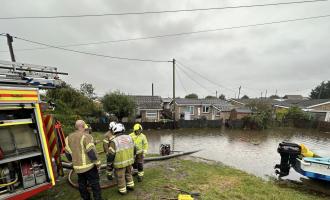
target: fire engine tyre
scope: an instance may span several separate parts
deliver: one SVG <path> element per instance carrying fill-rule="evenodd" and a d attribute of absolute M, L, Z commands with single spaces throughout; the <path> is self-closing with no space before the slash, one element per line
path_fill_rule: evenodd
<path fill-rule="evenodd" d="M 78 184 L 73 182 L 72 180 L 72 176 L 74 172 L 74 170 L 70 170 L 68 174 L 68 181 L 71 186 L 77 189 L 78 189 Z M 113 187 L 117 185 L 116 183 L 112 182 L 104 185 L 100 185 L 101 187 L 101 189 L 105 189 Z"/>

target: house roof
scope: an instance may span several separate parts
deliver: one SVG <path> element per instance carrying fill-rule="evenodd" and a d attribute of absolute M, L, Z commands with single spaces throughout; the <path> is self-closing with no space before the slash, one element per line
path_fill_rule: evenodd
<path fill-rule="evenodd" d="M 299 103 L 298 102 L 299 106 L 306 108 L 308 108 L 316 106 L 320 104 L 329 103 L 330 103 L 330 99 L 309 99 L 311 100 L 306 100 Z"/>
<path fill-rule="evenodd" d="M 268 98 L 259 98 L 243 99 L 236 99 L 232 98 L 234 99 L 229 99 L 229 101 L 231 101 L 244 105 L 248 104 L 252 102 L 260 102 L 272 104 L 275 102 L 277 102 L 277 100 Z"/>
<path fill-rule="evenodd" d="M 286 99 L 290 99 L 295 100 L 293 99 L 298 100 L 303 100 L 304 99 L 302 95 L 286 95 L 282 98 Z"/>
<path fill-rule="evenodd" d="M 228 105 L 229 103 L 224 100 L 220 99 L 190 99 L 182 98 L 178 98 L 174 101 L 179 105 Z"/>
<path fill-rule="evenodd" d="M 137 95 L 133 95 L 131 96 L 133 100 L 136 104 L 138 108 L 138 109 L 142 110 L 153 109 L 161 110 L 162 108 L 162 100 L 160 96 L 147 96 Z"/>
<path fill-rule="evenodd" d="M 244 107 L 242 108 L 236 108 L 232 109 L 239 113 L 252 113 L 252 110 L 249 108 Z"/>
<path fill-rule="evenodd" d="M 284 101 L 279 101 L 273 104 L 273 105 L 278 106 L 289 107 L 293 106 L 297 106 L 301 108 L 311 108 L 321 104 L 328 103 L 330 103 L 330 99 L 318 99 L 300 100 L 292 100 L 289 99 Z"/>
<path fill-rule="evenodd" d="M 162 102 L 167 103 L 168 103 L 172 102 L 172 98 L 162 98 Z"/>
<path fill-rule="evenodd" d="M 233 105 L 226 101 L 221 99 L 191 99 L 181 98 L 177 98 L 175 102 L 176 102 L 177 105 L 209 105 L 214 107 L 218 110 L 225 111 L 230 111 L 233 107 Z"/>

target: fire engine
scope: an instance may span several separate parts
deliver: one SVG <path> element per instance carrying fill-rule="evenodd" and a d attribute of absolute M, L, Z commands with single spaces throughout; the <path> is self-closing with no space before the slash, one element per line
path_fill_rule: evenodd
<path fill-rule="evenodd" d="M 54 186 L 58 172 L 61 172 L 60 152 L 61 148 L 59 145 L 63 139 L 63 132 L 57 130 L 52 116 L 43 114 L 43 108 L 47 107 L 41 102 L 40 92 L 46 89 L 56 88 L 61 82 L 58 75 L 66 75 L 68 73 L 58 72 L 57 68 L 30 64 L 4 61 L 0 61 L 0 199 L 26 199 L 35 195 Z"/>

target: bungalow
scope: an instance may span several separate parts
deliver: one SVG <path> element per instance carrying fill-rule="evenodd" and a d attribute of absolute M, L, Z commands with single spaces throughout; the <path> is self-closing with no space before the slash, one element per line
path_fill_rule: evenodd
<path fill-rule="evenodd" d="M 312 114 L 317 120 L 322 121 L 330 121 L 330 99 L 312 99 L 308 100 L 292 100 L 280 101 L 272 105 L 276 110 L 283 109 L 287 109 L 293 106 L 297 106 L 301 108 L 303 110 Z"/>
<path fill-rule="evenodd" d="M 162 108 L 163 110 L 162 100 L 160 96 L 144 96 L 134 95 L 136 96 L 131 96 L 136 105 L 136 116 L 137 114 L 138 118 L 141 118 L 141 122 L 157 122 L 160 120 L 161 114 Z"/>
<path fill-rule="evenodd" d="M 218 99 L 193 99 L 177 98 L 175 101 L 175 109 L 176 119 L 192 120 L 197 119 L 218 120 L 222 119 L 224 120 L 229 118 L 231 109 L 233 108 L 233 105 L 224 100 Z"/>

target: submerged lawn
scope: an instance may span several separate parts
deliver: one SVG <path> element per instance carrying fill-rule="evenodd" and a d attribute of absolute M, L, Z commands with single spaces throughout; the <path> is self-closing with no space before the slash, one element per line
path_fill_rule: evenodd
<path fill-rule="evenodd" d="M 328 197 L 322 197 L 316 194 L 310 194 L 306 191 L 289 187 L 281 187 L 271 181 L 265 181 L 259 178 L 241 171 L 216 163 L 207 163 L 194 160 L 174 159 L 165 161 L 149 163 L 145 170 L 145 180 L 141 183 L 136 182 L 135 191 L 131 192 L 125 196 L 117 195 L 117 188 L 104 189 L 102 194 L 105 199 L 121 199 L 125 200 L 148 199 L 160 199 L 175 198 L 179 193 L 166 187 L 174 187 L 191 192 L 201 192 L 201 199 L 242 199 L 247 200 L 262 199 L 267 200 L 271 199 L 288 200 L 295 199 L 303 200 L 308 199 L 319 200 L 328 199 Z M 72 188 L 64 179 L 56 183 L 58 184 L 55 187 L 34 197 L 33 199 L 75 200 L 80 198 L 78 190 Z"/>

